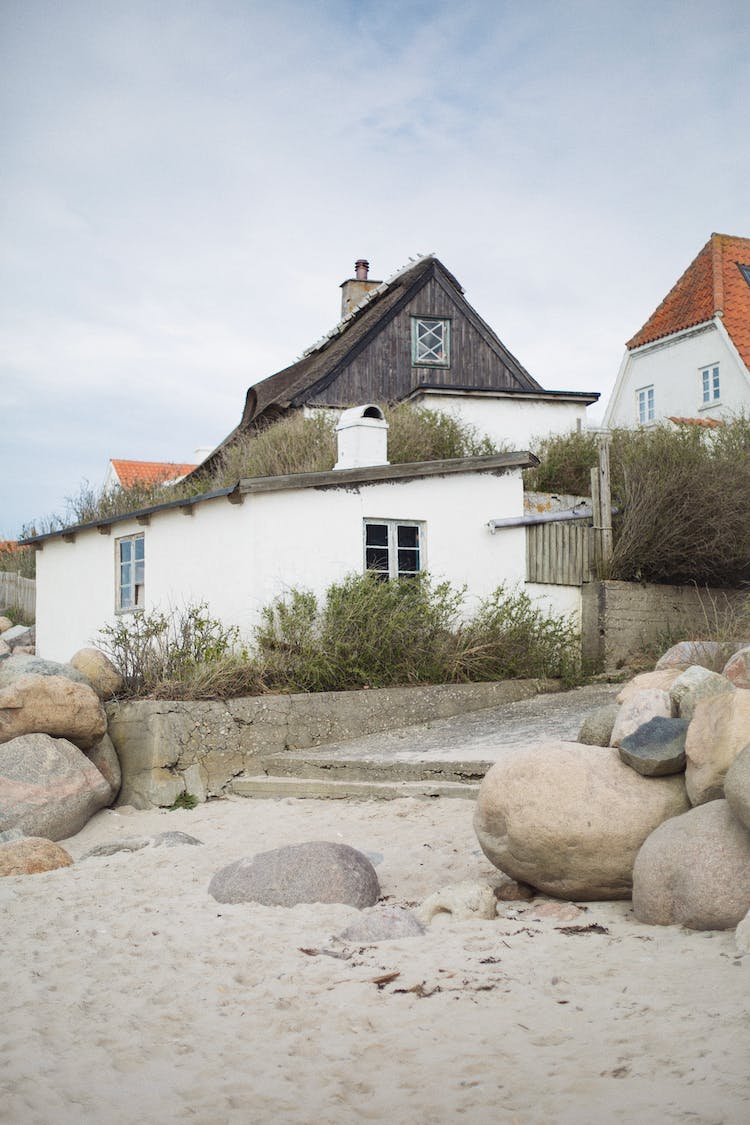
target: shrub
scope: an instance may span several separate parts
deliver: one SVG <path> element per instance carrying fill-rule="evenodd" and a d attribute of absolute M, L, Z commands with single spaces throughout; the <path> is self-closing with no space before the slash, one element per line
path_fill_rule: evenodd
<path fill-rule="evenodd" d="M 590 496 L 590 470 L 598 464 L 597 443 L 595 435 L 583 431 L 560 435 L 551 435 L 532 443 L 533 450 L 540 459 L 540 465 L 524 471 L 524 486 L 531 491 L 558 492 L 580 496 Z"/>
<path fill-rule="evenodd" d="M 4 572 L 17 573 L 26 578 L 33 578 L 35 575 L 36 553 L 33 548 L 17 546 L 14 542 L 0 541 L 0 571 Z"/>

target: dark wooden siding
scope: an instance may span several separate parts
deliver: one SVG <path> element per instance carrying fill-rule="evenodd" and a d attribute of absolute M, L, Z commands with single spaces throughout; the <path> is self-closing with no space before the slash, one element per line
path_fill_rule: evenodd
<path fill-rule="evenodd" d="M 319 404 L 342 405 L 373 401 L 401 400 L 421 382 L 439 386 L 485 389 L 526 389 L 443 287 L 433 277 L 400 312 L 350 362 L 331 384 L 308 401 Z M 412 316 L 431 316 L 450 319 L 450 367 L 411 366 L 411 320 Z"/>

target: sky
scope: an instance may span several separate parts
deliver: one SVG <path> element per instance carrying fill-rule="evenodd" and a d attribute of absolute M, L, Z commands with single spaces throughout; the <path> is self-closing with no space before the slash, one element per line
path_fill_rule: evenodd
<path fill-rule="evenodd" d="M 434 252 L 461 283 L 470 302 L 544 388 L 610 393 L 628 339 L 643 323 L 714 231 L 750 236 L 750 6 L 746 0 L 618 0 L 494 0 L 381 0 L 374 5 L 346 0 L 148 0 L 1 1 L 0 22 L 0 539 L 64 508 L 85 483 L 99 489 L 110 458 L 192 461 L 197 447 L 215 447 L 240 420 L 247 387 L 289 364 L 338 321 L 341 284 L 361 256 L 371 261 L 370 277 L 386 278 L 418 254 Z"/>

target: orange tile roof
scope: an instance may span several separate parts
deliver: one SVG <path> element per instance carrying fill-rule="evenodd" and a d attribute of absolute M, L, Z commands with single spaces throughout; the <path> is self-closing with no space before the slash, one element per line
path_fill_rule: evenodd
<path fill-rule="evenodd" d="M 642 328 L 625 344 L 629 350 L 679 331 L 710 321 L 716 316 L 722 317 L 724 326 L 746 367 L 750 370 L 750 284 L 739 269 L 740 265 L 750 267 L 750 238 L 717 234 L 715 232 Z"/>
<path fill-rule="evenodd" d="M 193 464 L 188 464 L 112 459 L 111 463 L 122 487 L 129 488 L 137 484 L 154 485 L 174 480 L 194 470 L 197 466 Z"/>
<path fill-rule="evenodd" d="M 677 425 L 685 425 L 701 427 L 709 429 L 724 426 L 723 420 L 707 417 L 695 418 L 691 417 L 687 417 L 669 416 L 667 420 Z"/>

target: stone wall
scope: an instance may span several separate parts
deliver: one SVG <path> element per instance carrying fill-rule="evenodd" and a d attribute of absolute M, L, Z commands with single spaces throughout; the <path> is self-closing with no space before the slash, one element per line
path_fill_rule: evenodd
<path fill-rule="evenodd" d="M 585 583 L 582 589 L 582 645 L 584 657 L 596 667 L 609 671 L 622 667 L 639 654 L 664 647 L 679 639 L 697 638 L 723 630 L 747 598 L 747 592 L 680 586 L 659 585 L 612 581 Z"/>
<path fill-rule="evenodd" d="M 122 770 L 122 786 L 117 803 L 143 808 L 170 805 L 184 792 L 202 800 L 225 793 L 239 774 L 263 772 L 263 757 L 285 750 L 303 749 L 508 703 L 557 689 L 556 682 L 529 680 L 478 684 L 446 685 L 292 695 L 272 695 L 216 701 L 135 701 L 107 704 L 109 734 L 117 750 Z"/>

